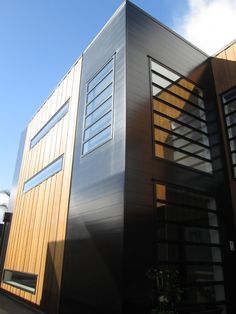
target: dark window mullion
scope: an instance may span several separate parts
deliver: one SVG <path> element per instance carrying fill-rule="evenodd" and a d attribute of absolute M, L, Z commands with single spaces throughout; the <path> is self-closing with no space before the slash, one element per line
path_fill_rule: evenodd
<path fill-rule="evenodd" d="M 187 221 L 182 222 L 174 220 L 162 219 L 157 218 L 157 223 L 165 224 L 172 224 L 185 227 L 191 227 L 203 229 L 209 230 L 210 229 L 215 230 L 219 230 L 220 228 L 218 225 L 217 227 L 215 226 L 207 225 L 207 226 L 191 223 L 185 222 Z"/>
<path fill-rule="evenodd" d="M 113 110 L 111 108 L 105 112 L 101 117 L 97 118 L 97 120 L 96 120 L 91 124 L 84 129 L 84 133 L 95 124 L 110 112 Z"/>
<path fill-rule="evenodd" d="M 109 87 L 113 84 L 113 81 L 105 87 L 97 96 L 96 94 L 96 97 L 91 100 L 91 101 L 86 103 L 86 107 L 88 107 L 97 97 L 98 99 L 98 95 L 99 96 Z M 88 95 L 87 93 L 86 97 L 86 99 Z"/>
<path fill-rule="evenodd" d="M 157 241 L 157 245 L 158 243 L 165 244 L 173 244 L 185 246 L 192 246 L 190 245 L 196 246 L 213 247 L 221 248 L 221 245 L 216 243 L 200 242 L 187 241 L 181 240 L 183 241 L 163 239 L 158 239 Z"/>
<path fill-rule="evenodd" d="M 194 154 L 187 151 L 185 151 L 176 147 L 174 147 L 172 146 L 157 140 L 154 140 L 155 143 L 159 144 L 168 148 L 172 150 L 181 152 L 182 153 L 193 157 L 197 159 L 200 159 L 207 162 L 211 163 L 211 160 L 201 156 L 197 156 Z"/>
<path fill-rule="evenodd" d="M 181 138 L 189 142 L 190 144 L 193 143 L 197 145 L 199 145 L 203 148 L 205 148 L 209 150 L 210 148 L 210 147 L 197 141 L 184 136 L 185 135 L 178 134 L 180 133 L 175 133 L 174 131 L 166 129 L 158 125 L 154 124 L 154 128 L 159 129 L 165 132 L 173 135 L 179 138 Z M 175 140 L 177 139 L 173 139 L 173 143 Z M 187 143 L 186 145 L 188 145 Z"/>
<path fill-rule="evenodd" d="M 88 115 L 87 113 L 85 116 L 86 119 L 88 117 L 92 114 L 99 108 L 107 101 L 111 98 L 112 98 L 112 94 L 110 95 L 103 101 L 102 102 L 101 104 L 94 109 L 93 108 L 93 112 L 92 110 Z"/>
<path fill-rule="evenodd" d="M 152 85 L 160 89 L 164 92 L 168 93 L 175 97 L 180 99 L 185 102 L 191 105 L 197 109 L 203 111 L 204 113 L 206 112 L 205 109 L 197 105 L 190 100 L 188 99 L 186 99 L 179 95 L 169 90 L 164 88 L 157 84 L 153 82 L 152 81 Z M 155 97 L 155 95 L 152 96 Z"/>
<path fill-rule="evenodd" d="M 96 134 L 94 134 L 90 137 L 84 141 L 83 140 L 83 144 L 85 144 L 93 138 L 99 134 L 106 129 L 111 126 L 111 122 L 110 121 L 107 125 L 103 126 L 103 128 L 99 130 Z"/>
<path fill-rule="evenodd" d="M 192 209 L 198 211 L 198 210 L 200 211 L 212 213 L 216 214 L 216 210 L 206 208 L 198 207 L 191 206 L 191 205 L 176 203 L 170 201 L 166 201 L 162 199 L 157 198 L 157 202 L 158 202 L 168 205 L 172 205 L 174 206 L 187 208 Z"/>
<path fill-rule="evenodd" d="M 155 71 L 156 70 L 151 69 L 151 72 L 167 80 L 174 85 L 175 85 L 183 89 L 191 94 L 192 94 L 202 100 L 204 100 L 202 96 L 201 96 L 189 89 L 185 87 L 178 83 L 178 80 L 174 81 L 160 73 Z M 200 107 L 201 109 L 203 108 L 201 107 Z M 184 79 L 187 81 L 185 78 Z M 182 79 L 181 77 L 180 79 Z M 191 84 L 193 84 L 192 82 Z"/>
<path fill-rule="evenodd" d="M 155 109 L 153 109 L 153 112 L 158 115 L 160 115 L 167 119 L 182 125 L 184 127 L 186 127 L 194 131 L 202 134 L 203 135 L 208 136 L 208 133 L 205 132 L 192 126 L 193 125 L 190 125 L 182 121 L 180 121 L 159 111 Z M 201 121 L 202 122 L 206 124 L 205 122 Z M 197 120 L 199 121 L 198 117 Z M 166 103 L 165 105 L 167 105 Z"/>
<path fill-rule="evenodd" d="M 102 77 L 100 81 L 88 92 L 87 91 L 87 96 L 102 82 L 112 71 L 113 73 L 113 68 L 103 77 Z"/>
<path fill-rule="evenodd" d="M 153 94 L 153 98 L 158 101 L 162 102 L 166 105 L 175 109 L 183 113 L 188 115 L 189 116 L 190 116 L 195 119 L 205 124 L 206 124 L 206 120 L 203 119 L 187 111 L 172 104 L 164 100 L 159 98 L 154 95 Z"/>

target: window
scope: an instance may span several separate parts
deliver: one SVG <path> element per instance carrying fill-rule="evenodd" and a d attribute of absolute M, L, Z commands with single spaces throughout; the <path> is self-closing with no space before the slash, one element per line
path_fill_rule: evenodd
<path fill-rule="evenodd" d="M 210 149 L 203 94 L 202 90 L 191 82 L 172 71 L 152 60 L 151 61 L 151 73 L 152 85 L 153 107 L 154 136 L 155 146 L 155 156 L 161 158 L 176 162 L 176 163 L 202 171 L 212 173 L 212 166 Z"/>
<path fill-rule="evenodd" d="M 233 171 L 233 177 L 236 178 L 236 88 L 234 88 L 229 91 L 223 94 L 222 97 L 222 102 L 224 107 L 224 111 L 226 126 L 227 134 L 229 142 L 229 146 L 231 155 L 231 159 Z"/>
<path fill-rule="evenodd" d="M 216 204 L 215 199 L 181 187 L 162 183 L 155 183 L 155 194 L 156 204 L 155 208 L 156 236 L 157 249 L 156 254 L 158 264 L 164 267 L 172 267 L 180 272 L 181 284 L 184 292 L 183 295 L 182 306 L 189 304 L 194 307 L 200 304 L 208 303 L 225 302 L 224 285 L 220 239 Z"/>
<path fill-rule="evenodd" d="M 33 274 L 26 273 L 8 270 L 4 270 L 3 281 L 5 283 L 15 287 L 26 291 L 34 294 L 36 289 L 37 277 L 37 275 Z"/>
<path fill-rule="evenodd" d="M 109 140 L 112 136 L 113 105 L 114 71 L 114 56 L 95 76 L 92 80 L 89 81 L 87 85 L 86 98 L 85 119 L 84 122 L 82 154 L 84 155 Z"/>
<path fill-rule="evenodd" d="M 63 156 L 62 156 L 57 159 L 44 168 L 42 170 L 25 182 L 23 189 L 24 192 L 27 192 L 33 188 L 49 178 L 50 177 L 61 171 L 63 163 Z"/>
<path fill-rule="evenodd" d="M 52 117 L 39 131 L 31 140 L 30 145 L 30 149 L 31 149 L 47 134 L 62 118 L 68 113 L 69 107 L 69 100 L 67 100 L 65 104 L 55 113 Z"/>

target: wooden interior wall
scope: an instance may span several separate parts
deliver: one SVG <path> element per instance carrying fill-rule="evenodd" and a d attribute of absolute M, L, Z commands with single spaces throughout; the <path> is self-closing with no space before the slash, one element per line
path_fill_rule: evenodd
<path fill-rule="evenodd" d="M 50 278 L 46 278 L 50 285 L 60 287 L 62 269 L 64 245 L 67 217 L 71 177 L 71 173 L 74 145 L 80 81 L 81 64 L 82 60 L 80 59 L 66 76 L 37 113 L 28 126 L 22 162 L 18 184 L 16 201 L 14 211 L 4 268 L 38 275 L 36 293 L 32 294 L 11 286 L 7 284 L 1 283 L 1 288 L 11 293 L 38 305 L 41 304 L 43 290 L 46 260 L 50 258 L 54 268 Z M 26 193 L 23 192 L 23 186 L 26 181 L 62 154 L 64 154 L 64 160 L 62 170 Z M 68 99 L 70 97 L 69 108 L 69 112 L 30 150 L 30 141 L 36 134 Z M 58 300 L 47 300 L 54 305 Z"/>

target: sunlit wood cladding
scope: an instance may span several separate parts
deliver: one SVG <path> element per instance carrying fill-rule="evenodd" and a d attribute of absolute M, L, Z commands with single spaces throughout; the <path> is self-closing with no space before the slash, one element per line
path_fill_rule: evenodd
<path fill-rule="evenodd" d="M 218 94 L 220 94 L 226 91 L 231 88 L 231 87 L 236 86 L 236 75 L 235 77 L 236 69 L 236 42 L 234 42 L 234 43 L 222 51 L 214 57 L 211 59 L 214 77 L 215 79 L 216 89 Z"/>
<path fill-rule="evenodd" d="M 65 234 L 68 206 L 75 133 L 79 91 L 81 66 L 81 58 L 73 67 L 53 93 L 37 113 L 28 126 L 20 174 L 18 184 L 16 200 L 9 239 L 4 268 L 21 272 L 30 273 L 38 275 L 36 293 L 32 294 L 6 284 L 1 283 L 1 288 L 38 305 L 42 304 L 41 303 L 44 285 L 48 283 L 53 286 L 60 287 L 62 268 Z M 26 181 L 61 155 L 65 156 L 64 157 L 62 170 L 26 193 L 23 192 L 23 186 Z M 37 133 L 69 98 L 69 112 L 30 150 L 30 141 Z M 47 301 L 48 307 L 52 309 L 56 305 L 58 301 L 52 292 L 50 297 Z M 52 263 L 53 272 L 49 276 L 45 277 L 45 269 L 46 263 Z M 50 255 L 51 261 L 47 260 Z"/>

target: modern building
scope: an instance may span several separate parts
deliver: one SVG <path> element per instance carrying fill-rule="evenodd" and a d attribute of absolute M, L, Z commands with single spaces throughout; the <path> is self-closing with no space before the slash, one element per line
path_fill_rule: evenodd
<path fill-rule="evenodd" d="M 123 3 L 63 79 L 32 119 L 23 134 L 18 161 L 15 185 L 17 189 L 13 197 L 13 216 L 2 272 L 1 290 L 24 301 L 45 313 L 118 314 L 149 313 L 152 306 L 150 298 L 150 283 L 146 274 L 150 268 L 167 265 L 179 270 L 183 292 L 182 301 L 175 306 L 179 313 L 219 313 L 236 314 L 235 228 L 236 224 L 236 91 L 236 43 L 232 43 L 215 56 L 210 57 L 128 1 Z"/>

